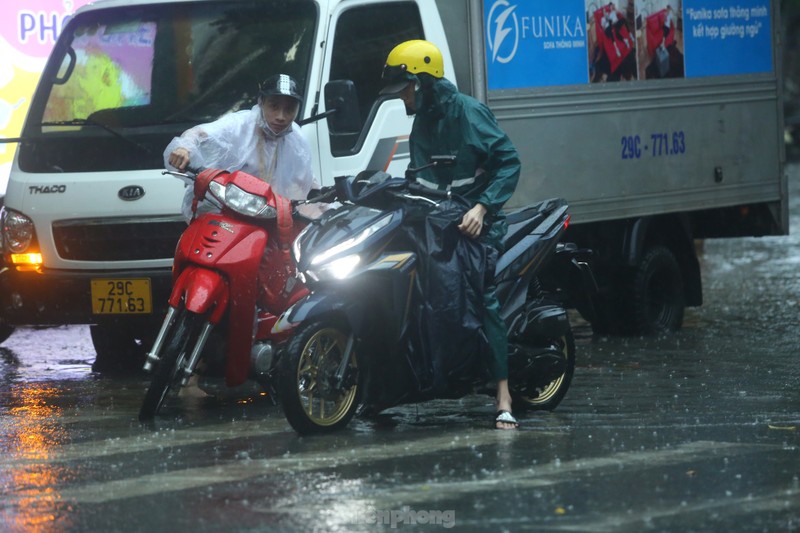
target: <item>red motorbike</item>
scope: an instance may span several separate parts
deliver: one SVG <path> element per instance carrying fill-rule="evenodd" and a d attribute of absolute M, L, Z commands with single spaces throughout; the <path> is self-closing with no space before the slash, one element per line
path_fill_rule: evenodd
<path fill-rule="evenodd" d="M 202 171 L 164 172 L 189 182 L 194 185 L 193 219 L 178 241 L 173 264 L 173 287 L 166 316 L 144 365 L 145 371 L 152 372 L 152 379 L 139 412 L 139 419 L 145 421 L 153 418 L 171 395 L 187 384 L 193 375 L 204 377 L 223 377 L 226 387 L 236 387 L 251 379 L 270 392 L 270 381 L 276 362 L 276 346 L 290 335 L 292 331 L 271 332 L 281 313 L 309 292 L 296 277 L 290 250 L 291 243 L 308 220 L 296 214 L 293 202 L 276 194 L 267 183 L 247 173 L 207 169 Z M 218 207 L 220 212 L 197 215 L 198 202 L 204 199 Z"/>

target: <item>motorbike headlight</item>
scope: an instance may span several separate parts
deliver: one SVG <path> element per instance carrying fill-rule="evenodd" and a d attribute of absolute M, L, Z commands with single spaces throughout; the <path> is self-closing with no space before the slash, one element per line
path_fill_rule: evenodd
<path fill-rule="evenodd" d="M 358 254 L 352 254 L 334 260 L 309 273 L 317 279 L 345 279 L 355 270 L 362 260 Z"/>
<path fill-rule="evenodd" d="M 7 209 L 3 211 L 2 228 L 3 240 L 9 252 L 16 253 L 21 253 L 26 251 L 33 241 L 35 234 L 35 229 L 32 220 L 26 216 L 18 212 Z"/>
<path fill-rule="evenodd" d="M 276 218 L 277 212 L 275 208 L 269 205 L 263 197 L 249 193 L 245 191 L 233 184 L 229 184 L 225 186 L 215 181 L 211 181 L 208 188 L 209 192 L 226 207 L 236 212 L 249 217 L 265 219 L 269 219 Z"/>
<path fill-rule="evenodd" d="M 391 222 L 393 215 L 390 213 L 380 219 L 357 235 L 325 250 L 314 257 L 311 261 L 311 265 L 320 265 L 324 263 L 329 259 L 346 251 L 358 245 L 375 233 L 386 226 Z"/>

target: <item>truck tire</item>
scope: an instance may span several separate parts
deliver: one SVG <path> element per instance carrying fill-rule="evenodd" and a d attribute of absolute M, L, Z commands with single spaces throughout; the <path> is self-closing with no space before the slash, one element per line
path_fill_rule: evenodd
<path fill-rule="evenodd" d="M 679 264 L 671 250 L 664 246 L 659 245 L 651 248 L 646 252 L 634 272 L 629 293 L 632 324 L 636 334 L 654 335 L 676 331 L 682 324 L 685 306 L 684 284 Z"/>
<path fill-rule="evenodd" d="M 138 373 L 142 369 L 145 359 L 147 350 L 151 347 L 153 340 L 152 334 L 144 334 L 136 329 L 128 328 L 118 324 L 98 324 L 90 326 L 90 335 L 97 355 L 91 369 L 95 372 L 111 375 L 128 375 Z"/>
<path fill-rule="evenodd" d="M 0 345 L 7 340 L 15 330 L 13 326 L 0 322 Z"/>

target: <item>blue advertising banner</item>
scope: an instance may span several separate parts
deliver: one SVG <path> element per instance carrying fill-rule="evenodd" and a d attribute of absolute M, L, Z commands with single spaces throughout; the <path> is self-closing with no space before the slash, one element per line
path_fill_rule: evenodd
<path fill-rule="evenodd" d="M 770 0 L 585 0 L 484 0 L 484 14 L 489 90 L 672 78 L 698 77 L 773 72 L 773 60 Z"/>
<path fill-rule="evenodd" d="M 584 0 L 531 1 L 527 0 L 485 0 L 484 5 L 488 77 L 491 89 L 501 89 L 531 86 L 563 85 L 588 82 L 585 21 L 582 15 Z"/>
<path fill-rule="evenodd" d="M 771 45 L 771 13 L 769 0 L 684 0 L 684 38 L 686 45 L 686 77 L 773 72 L 773 57 Z"/>

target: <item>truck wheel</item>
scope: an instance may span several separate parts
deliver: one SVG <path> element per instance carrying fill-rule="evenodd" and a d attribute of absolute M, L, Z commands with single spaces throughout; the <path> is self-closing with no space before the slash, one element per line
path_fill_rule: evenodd
<path fill-rule="evenodd" d="M 684 287 L 679 265 L 673 253 L 666 246 L 655 246 L 647 251 L 634 273 L 630 294 L 633 325 L 637 333 L 651 335 L 675 331 L 681 327 L 685 308 Z"/>
<path fill-rule="evenodd" d="M 96 357 L 91 369 L 95 372 L 113 375 L 128 375 L 137 373 L 141 370 L 145 360 L 146 351 L 150 348 L 154 339 L 152 334 L 144 334 L 140 331 L 127 328 L 118 324 L 100 324 L 90 326 L 90 334 L 96 353 Z"/>
<path fill-rule="evenodd" d="M 7 340 L 15 330 L 14 327 L 1 322 L 0 323 L 0 345 Z"/>
<path fill-rule="evenodd" d="M 303 327 L 291 339 L 279 361 L 279 395 L 285 415 L 291 426 L 301 435 L 332 432 L 346 426 L 357 409 L 362 388 L 355 350 L 351 352 L 343 378 L 340 383 L 337 376 L 346 349 L 349 333 L 345 328 L 327 321 L 315 321 Z"/>

